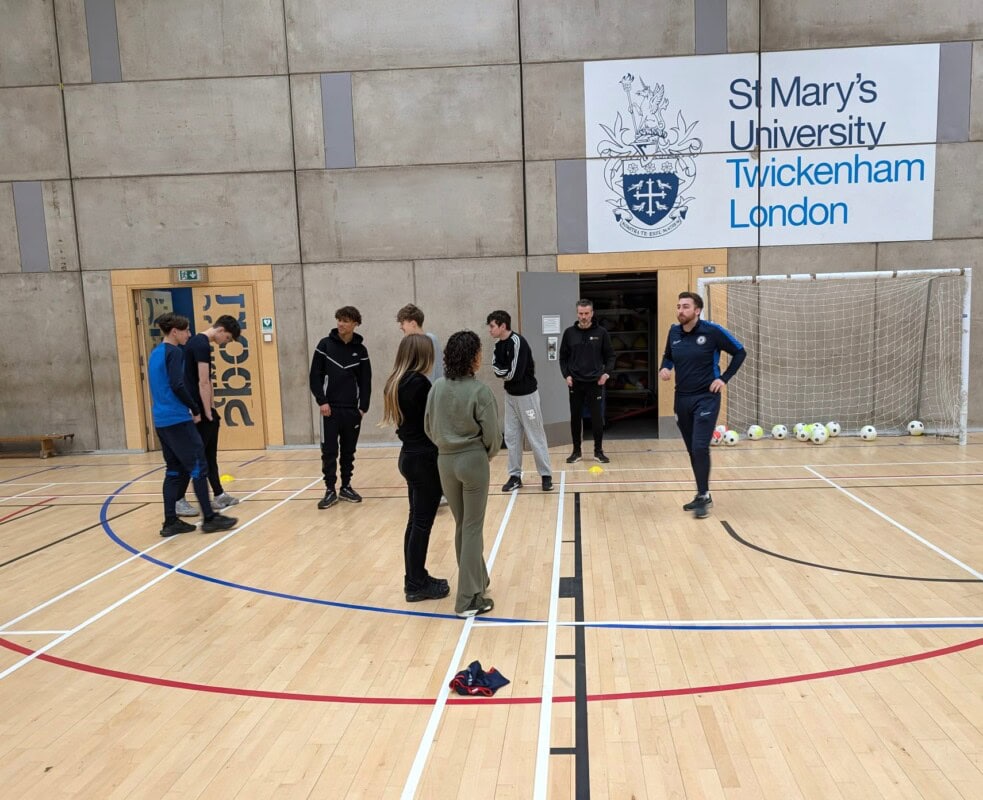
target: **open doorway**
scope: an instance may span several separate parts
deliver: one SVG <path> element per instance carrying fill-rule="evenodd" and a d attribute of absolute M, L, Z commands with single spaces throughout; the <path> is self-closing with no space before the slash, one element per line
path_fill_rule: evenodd
<path fill-rule="evenodd" d="M 659 438 L 658 392 L 659 344 L 657 340 L 658 272 L 629 274 L 581 274 L 580 279 L 580 295 L 593 302 L 595 320 L 609 331 L 615 355 L 615 366 L 607 385 L 604 404 L 605 438 L 618 439 Z"/>

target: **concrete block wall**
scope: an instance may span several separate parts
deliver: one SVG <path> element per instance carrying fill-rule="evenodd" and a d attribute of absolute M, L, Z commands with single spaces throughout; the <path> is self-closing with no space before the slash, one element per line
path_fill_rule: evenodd
<path fill-rule="evenodd" d="M 965 133 L 938 146 L 934 242 L 732 249 L 731 274 L 967 265 L 977 267 L 977 306 L 983 309 L 983 213 L 973 199 L 983 178 L 983 6 L 975 0 L 942 0 L 929 4 L 876 0 L 863 4 L 839 0 L 487 0 L 465 3 L 454 0 L 318 0 L 0 0 L 0 386 L 0 432 L 75 425 L 81 449 L 124 446 L 109 283 L 112 270 L 179 265 L 273 264 L 285 440 L 299 445 L 318 439 L 306 379 L 312 344 L 329 331 L 336 307 L 358 305 L 380 392 L 399 338 L 394 311 L 410 300 L 428 311 L 428 326 L 443 339 L 462 326 L 484 333 L 484 315 L 494 307 L 517 311 L 516 271 L 555 271 L 563 236 L 583 225 L 562 202 L 562 180 L 584 157 L 583 62 L 589 60 L 921 42 L 969 42 L 969 106 Z M 38 305 L 64 307 L 60 336 L 50 329 L 38 337 L 33 311 Z M 983 425 L 983 370 L 975 371 L 971 396 L 972 424 Z M 37 387 L 11 383 L 6 375 L 39 361 Z M 379 403 L 374 403 L 362 439 L 392 440 L 392 433 L 376 427 Z M 983 360 L 983 310 L 974 323 L 974 363 Z M 30 393 L 55 380 L 40 406 Z"/>

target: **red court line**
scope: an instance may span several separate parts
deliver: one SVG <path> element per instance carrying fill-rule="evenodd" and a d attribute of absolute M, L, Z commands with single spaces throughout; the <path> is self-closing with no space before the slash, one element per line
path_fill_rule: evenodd
<path fill-rule="evenodd" d="M 15 511 L 0 518 L 0 522 L 3 522 L 17 515 L 24 511 L 39 507 L 46 504 L 50 501 L 57 498 L 53 497 L 48 497 L 32 505 L 19 507 Z"/>
<path fill-rule="evenodd" d="M 896 658 L 824 671 L 738 682 L 694 687 L 587 695 L 587 701 L 630 700 L 712 693 L 801 682 L 866 672 L 922 661 L 971 649 L 983 645 L 983 637 L 938 649 Z M 389 697 L 359 697 L 271 691 L 209 685 L 161 678 L 114 670 L 43 654 L 36 659 L 53 664 L 88 673 L 151 685 L 228 695 L 285 700 L 380 705 L 435 705 L 435 698 Z M 447 704 L 458 705 L 477 703 L 500 705 L 537 704 L 542 702 L 540 696 L 530 697 L 473 698 L 450 698 Z M 0 646 L 23 655 L 32 655 L 33 650 L 0 637 Z M 574 696 L 553 697 L 553 703 L 567 703 L 576 701 Z"/>

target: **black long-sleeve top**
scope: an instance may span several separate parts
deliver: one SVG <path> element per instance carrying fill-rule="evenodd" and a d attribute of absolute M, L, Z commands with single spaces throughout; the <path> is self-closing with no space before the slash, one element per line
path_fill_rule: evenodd
<path fill-rule="evenodd" d="M 509 337 L 496 342 L 493 357 L 493 369 L 496 376 L 504 379 L 504 389 L 511 396 L 525 396 L 537 391 L 538 385 L 535 375 L 535 364 L 529 344 L 521 335 L 510 331 Z"/>
<path fill-rule="evenodd" d="M 417 372 L 408 372 L 402 377 L 397 390 L 397 401 L 404 420 L 396 429 L 397 436 L 403 443 L 403 450 L 408 453 L 429 452 L 437 453 L 437 447 L 427 436 L 424 430 L 424 417 L 428 395 L 431 389 L 431 383 L 425 375 Z"/>

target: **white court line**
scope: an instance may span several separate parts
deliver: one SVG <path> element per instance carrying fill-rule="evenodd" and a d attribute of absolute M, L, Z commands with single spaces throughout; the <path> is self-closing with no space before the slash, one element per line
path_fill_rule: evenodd
<path fill-rule="evenodd" d="M 817 476 L 878 516 L 962 569 L 978 579 L 983 580 L 983 574 L 972 568 L 900 523 L 893 519 L 862 499 L 823 475 L 806 464 L 805 469 Z"/>
<path fill-rule="evenodd" d="M 77 585 L 48 600 L 32 609 L 0 626 L 0 633 L 5 633 L 10 626 L 65 598 L 124 566 L 136 560 L 158 548 L 169 543 L 166 538 L 156 544 L 127 558 L 113 566 Z M 278 481 L 274 480 L 269 485 L 271 486 Z M 252 495 L 246 495 L 247 498 Z"/>
<path fill-rule="evenodd" d="M 476 617 L 471 617 L 466 619 L 456 647 L 444 677 L 427 725 L 421 740 L 401 795 L 401 800 L 413 800 L 423 774 L 450 692 L 450 682 L 459 670 L 458 665 L 462 662 L 464 649 L 470 636 Z M 498 550 L 517 498 L 518 493 L 513 490 L 487 562 L 488 571 L 491 572 Z"/>
<path fill-rule="evenodd" d="M 122 598 L 23 658 L 10 667 L 0 673 L 0 681 L 25 665 L 131 600 L 175 572 L 239 533 L 280 506 L 287 502 L 288 498 L 261 513 L 159 575 Z M 48 601 L 2 627 L 5 628 L 17 621 L 31 615 L 53 601 Z M 97 579 L 100 575 L 63 594 L 62 596 L 69 594 L 76 589 Z M 119 564 L 101 574 L 107 574 L 123 564 Z M 166 543 L 166 540 L 143 552 L 151 550 Z M 141 557 L 137 555 L 128 560 Z M 309 486 L 297 492 L 305 491 Z"/>
<path fill-rule="evenodd" d="M 533 796 L 534 800 L 543 800 L 547 797 L 548 785 L 551 729 L 552 700 L 556 666 L 556 639 L 561 560 L 563 515 L 563 503 L 566 485 L 566 471 L 561 473 L 551 581 L 550 592 L 550 603 L 548 615 L 540 716 L 535 776 Z"/>
<path fill-rule="evenodd" d="M 50 483 L 39 486 L 41 488 L 30 489 L 13 496 L 8 496 L 0 498 L 0 503 L 23 497 L 32 493 L 58 484 Z"/>
<path fill-rule="evenodd" d="M 28 636 L 33 635 L 56 635 L 66 633 L 66 631 L 62 630 L 16 630 L 6 631 L 6 630 L 2 632 L 4 636 L 9 636 L 24 635 Z"/>
<path fill-rule="evenodd" d="M 876 625 L 933 624 L 961 623 L 966 624 L 983 624 L 983 617 L 899 617 L 897 618 L 820 618 L 740 620 L 730 619 L 700 620 L 605 620 L 583 621 L 557 621 L 557 627 L 595 627 L 650 628 L 654 626 L 671 626 L 675 628 L 697 628 L 710 626 L 729 627 L 736 629 L 755 626 L 839 625 L 862 624 Z M 531 620 L 514 622 L 498 621 L 481 621 L 478 627 L 546 627 L 548 622 Z"/>

